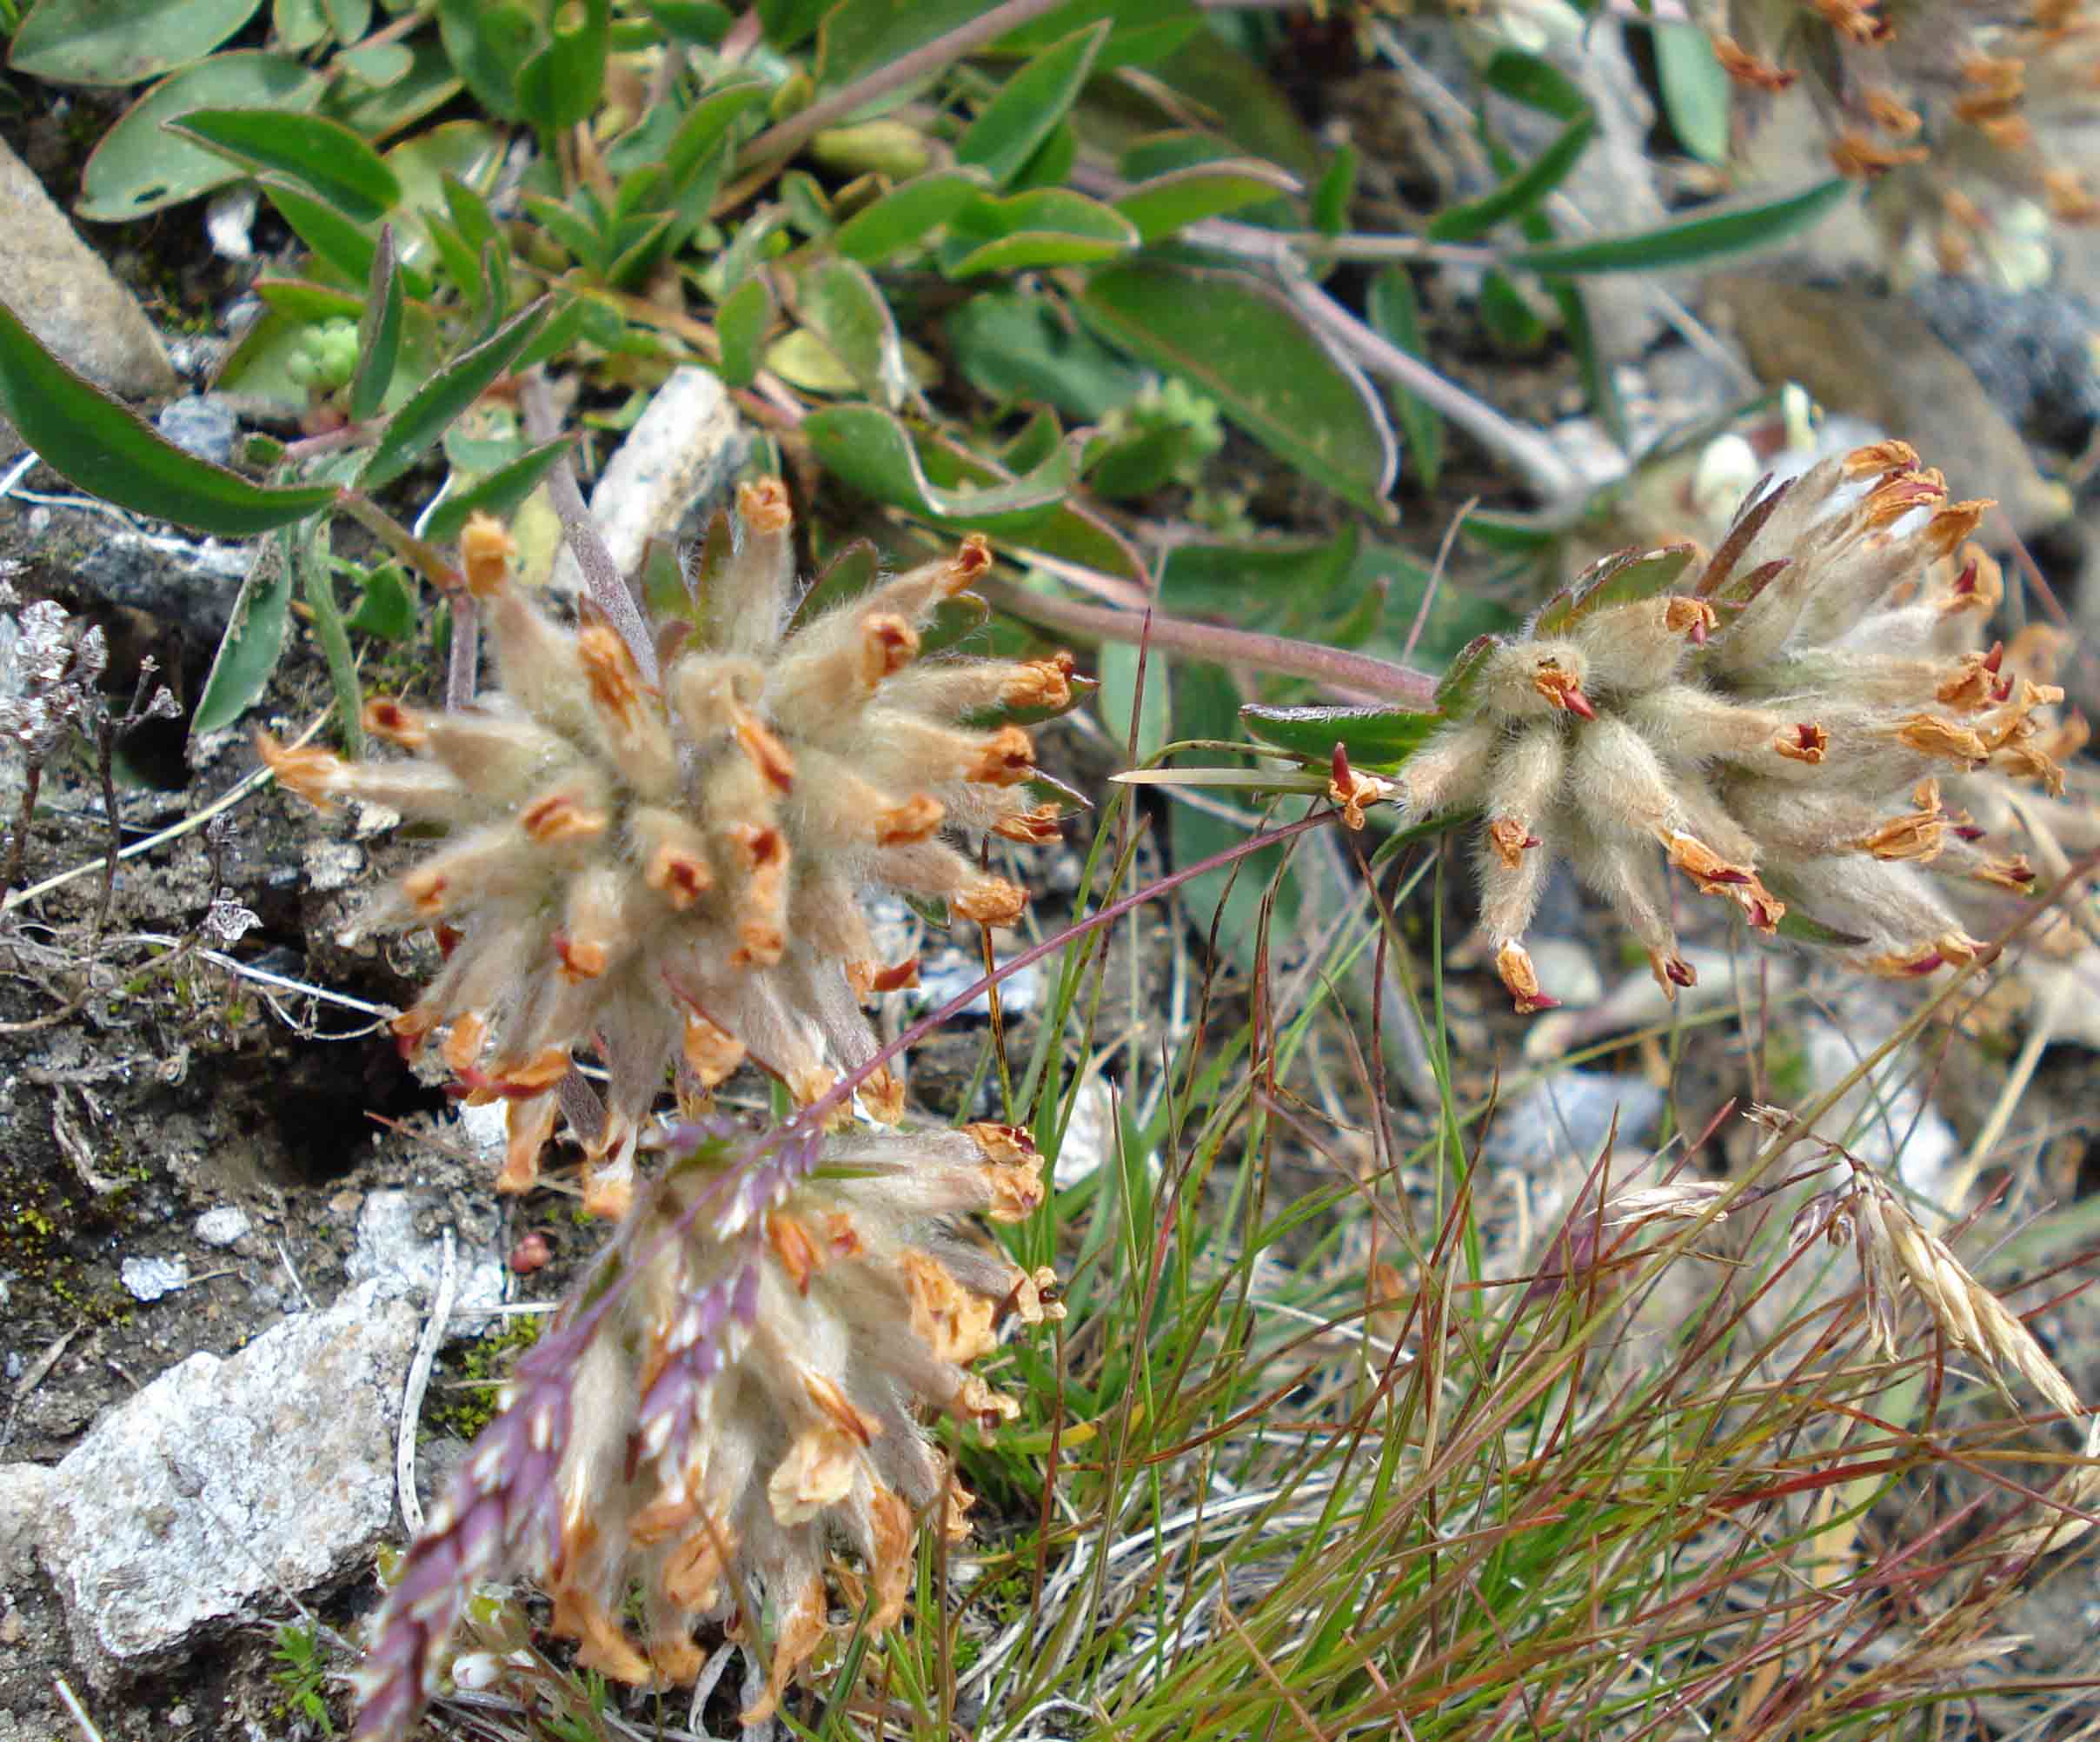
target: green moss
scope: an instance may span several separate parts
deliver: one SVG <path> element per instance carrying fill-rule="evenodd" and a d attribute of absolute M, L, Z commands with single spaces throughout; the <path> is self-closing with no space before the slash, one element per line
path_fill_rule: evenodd
<path fill-rule="evenodd" d="M 423 1409 L 422 1422 L 432 1433 L 452 1434 L 471 1442 L 495 1415 L 501 1383 L 508 1375 L 520 1353 L 537 1341 L 546 1322 L 544 1314 L 518 1314 L 507 1317 L 499 1326 L 473 1341 L 448 1361 L 448 1377 L 457 1388 L 446 1390 L 434 1386 Z"/>

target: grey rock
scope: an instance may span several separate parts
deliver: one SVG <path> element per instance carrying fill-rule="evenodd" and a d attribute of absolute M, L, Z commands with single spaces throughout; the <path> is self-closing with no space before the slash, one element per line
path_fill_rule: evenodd
<path fill-rule="evenodd" d="M 1613 1136 L 1615 1117 L 1618 1145 L 1638 1144 L 1653 1129 L 1664 1109 L 1664 1093 L 1642 1077 L 1597 1072 L 1566 1071 L 1545 1079 L 1499 1108 L 1483 1154 L 1489 1164 L 1540 1171 L 1557 1160 L 1592 1161 Z"/>
<path fill-rule="evenodd" d="M 684 525 L 688 515 L 721 493 L 741 461 L 744 442 L 736 413 L 718 376 L 689 365 L 675 370 L 658 390 L 605 469 L 590 497 L 591 513 L 620 571 L 631 577 L 635 572 L 651 537 L 689 537 L 695 529 Z M 574 556 L 564 546 L 556 558 L 552 583 L 556 590 L 572 597 L 581 591 L 583 577 Z"/>
<path fill-rule="evenodd" d="M 130 398 L 174 392 L 179 384 L 157 335 L 133 297 L 78 235 L 30 170 L 3 143 L 0 143 L 0 234 L 7 239 L 0 252 L 0 301 L 4 301 L 62 360 L 97 384 Z"/>
<path fill-rule="evenodd" d="M 129 1293 L 141 1302 L 150 1303 L 183 1288 L 189 1280 L 189 1265 L 183 1258 L 135 1255 L 125 1258 L 119 1267 L 120 1280 Z"/>
<path fill-rule="evenodd" d="M 61 1596 L 76 1652 L 95 1686 L 105 1692 L 136 1674 L 167 1666 L 197 1639 L 281 1606 L 283 1591 L 304 1592 L 345 1576 L 362 1563 L 386 1530 L 394 1499 L 393 1450 L 402 1380 L 419 1326 L 415 1307 L 375 1280 L 348 1290 L 331 1307 L 284 1320 L 230 1359 L 200 1353 L 180 1363 L 106 1416 L 56 1468 L 40 1555 Z"/>
<path fill-rule="evenodd" d="M 917 1014 L 941 1007 L 984 976 L 982 961 L 952 947 L 930 953 L 921 960 L 919 985 L 907 991 L 907 1008 Z M 1040 1000 L 1042 981 L 1037 966 L 1023 967 L 999 983 L 1002 1017 L 1018 1017 L 1033 1012 Z M 980 993 L 957 1014 L 982 1016 L 990 1014 L 989 993 Z"/>
<path fill-rule="evenodd" d="M 435 1296 L 442 1271 L 444 1199 L 436 1192 L 391 1189 L 368 1193 L 358 1214 L 356 1245 L 346 1264 L 346 1274 L 355 1282 L 371 1279 L 395 1293 L 415 1292 L 427 1301 Z M 453 1335 L 475 1335 L 490 1321 L 487 1309 L 503 1302 L 508 1270 L 497 1252 L 460 1239 L 455 1242 L 454 1306 L 448 1330 Z"/>
<path fill-rule="evenodd" d="M 219 465 L 230 464 L 239 423 L 234 409 L 223 400 L 211 395 L 195 395 L 170 402 L 156 416 L 156 426 L 160 434 L 190 454 Z"/>
<path fill-rule="evenodd" d="M 56 1473 L 50 1467 L 32 1463 L 0 1464 L 0 1586 L 28 1576 L 36 1546 L 43 1533 Z"/>
<path fill-rule="evenodd" d="M 252 1222 L 247 1213 L 236 1206 L 218 1206 L 202 1213 L 195 1222 L 195 1233 L 199 1241 L 215 1247 L 230 1247 L 251 1231 Z"/>

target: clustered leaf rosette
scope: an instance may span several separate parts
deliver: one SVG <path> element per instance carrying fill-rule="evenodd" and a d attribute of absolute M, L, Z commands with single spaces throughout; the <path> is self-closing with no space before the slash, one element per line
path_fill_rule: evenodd
<path fill-rule="evenodd" d="M 469 709 L 433 712 L 382 699 L 365 708 L 367 730 L 410 753 L 406 760 L 348 762 L 325 752 L 261 744 L 279 781 L 317 804 L 355 799 L 446 826 L 449 839 L 405 874 L 360 919 L 365 928 L 435 928 L 446 965 L 394 1028 L 410 1052 L 442 1029 L 442 1056 L 473 1100 L 508 1100 L 509 1143 L 498 1187 L 517 1193 L 533 1186 L 575 1054 L 595 1047 L 611 1073 L 606 1120 L 585 1141 L 587 1203 L 616 1215 L 632 1197 L 634 1140 L 668 1080 L 705 1092 L 750 1056 L 808 1102 L 877 1051 L 861 1001 L 914 982 L 916 961 L 880 962 L 860 901 L 867 885 L 946 904 L 951 915 L 995 927 L 1019 918 L 1026 890 L 975 864 L 959 844 L 987 834 L 1028 843 L 1055 838 L 1060 807 L 1038 799 L 1031 738 L 1020 725 L 965 723 L 1003 710 L 1054 709 L 1069 702 L 1072 662 L 917 657 L 928 621 L 990 566 L 981 538 L 799 622 L 789 505 L 783 486 L 770 478 L 741 488 L 734 542 L 723 525 L 655 633 L 662 682 L 647 683 L 621 635 L 588 610 L 577 628 L 562 628 L 513 579 L 514 548 L 500 525 L 478 516 L 462 535 L 462 569 L 494 640 L 499 688 Z M 882 1067 L 862 1087 L 863 1103 L 887 1123 L 902 1114 L 902 1085 Z"/>
<path fill-rule="evenodd" d="M 2086 176 L 2100 129 L 2100 21 L 2086 17 L 2083 0 L 2027 0 L 2017 6 L 1985 9 L 1936 0 L 1734 0 L 1714 43 L 1724 70 L 1759 102 L 1807 103 L 1831 130 L 1830 157 L 1842 175 L 1879 182 L 1875 203 L 1883 223 L 1900 238 L 1916 229 L 1929 238 L 1941 270 L 1966 270 L 1980 244 L 1990 252 L 2010 196 L 2058 223 L 2083 224 L 2100 220 L 2100 203 Z"/>
<path fill-rule="evenodd" d="M 1017 1328 L 1063 1317 L 1052 1272 L 1024 1269 L 965 1227 L 970 1216 L 1014 1224 L 1041 1204 L 1040 1157 L 1018 1128 L 981 1124 L 950 1130 L 743 1138 L 724 1120 L 674 1133 L 672 1157 L 518 1368 L 493 1420 L 415 1542 L 379 1617 L 362 1679 L 359 1739 L 399 1739 L 438 1684 L 447 1645 L 475 1581 L 528 1572 L 553 1599 L 552 1631 L 579 1642 L 578 1664 L 627 1683 L 691 1684 L 707 1659 L 694 1630 L 713 1624 L 751 1645 L 762 1617 L 768 1686 L 743 1719 L 761 1722 L 835 1628 L 894 1626 L 909 1595 L 921 1527 L 965 1539 L 971 1498 L 927 1427 L 940 1416 L 987 1433 L 1018 1409 L 971 1368 Z"/>
<path fill-rule="evenodd" d="M 1606 558 L 1512 638 L 1482 638 L 1459 656 L 1439 692 L 1443 722 L 1397 770 L 1393 796 L 1411 819 L 1478 809 L 1481 921 L 1501 978 L 1525 1014 L 1550 1006 L 1523 942 L 1554 861 L 1564 854 L 1641 941 L 1666 993 L 1696 981 L 1678 946 L 1665 865 L 1698 893 L 1732 905 L 1753 929 L 1826 945 L 1847 965 L 1888 976 L 1918 975 L 1978 954 L 1948 896 L 1963 883 L 2027 894 L 2036 872 L 1990 828 L 2019 814 L 2006 782 L 2062 793 L 2061 757 L 2083 742 L 2083 722 L 2057 723 L 2046 711 L 2063 692 L 2008 670 L 2001 647 L 1977 645 L 2004 587 L 1997 564 L 1968 540 L 1989 503 L 1948 501 L 1945 482 L 1904 442 L 1864 447 L 1752 496 L 1687 591 L 1669 590 L 1698 557 L 1691 545 Z"/>

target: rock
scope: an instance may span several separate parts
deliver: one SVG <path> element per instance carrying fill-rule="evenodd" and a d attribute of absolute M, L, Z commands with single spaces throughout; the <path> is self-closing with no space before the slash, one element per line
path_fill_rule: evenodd
<path fill-rule="evenodd" d="M 153 1302 L 187 1286 L 190 1277 L 187 1261 L 181 1257 L 134 1256 L 124 1258 L 119 1267 L 120 1280 L 134 1299 L 145 1303 Z"/>
<path fill-rule="evenodd" d="M 156 429 L 168 440 L 187 452 L 221 466 L 230 465 L 239 421 L 232 406 L 215 395 L 194 395 L 169 402 L 156 417 Z"/>
<path fill-rule="evenodd" d="M 1995 498 L 2022 537 L 2063 519 L 2072 507 L 2069 491 L 2042 476 L 2022 439 L 1963 358 L 1938 339 L 1923 317 L 1901 299 L 1848 290 L 1823 289 L 1761 275 L 1717 275 L 1706 282 L 1708 316 L 1728 320 L 1758 377 L 1772 386 L 1796 381 L 1827 409 L 1855 415 L 1917 446 L 1924 461 L 1946 471 L 1953 496 Z M 1988 519 L 1983 530 L 1986 542 L 1998 542 Z"/>
<path fill-rule="evenodd" d="M 436 1192 L 390 1189 L 370 1192 L 357 1213 L 356 1246 L 345 1267 L 351 1281 L 374 1280 L 395 1292 L 415 1292 L 427 1304 L 435 1294 L 442 1265 L 442 1236 L 423 1232 L 420 1222 L 438 1223 L 445 1200 Z M 506 1287 L 506 1264 L 499 1253 L 458 1240 L 455 1243 L 454 1303 L 447 1334 L 459 1336 L 475 1335 L 487 1326 L 491 1316 L 482 1309 L 502 1304 Z"/>
<path fill-rule="evenodd" d="M 35 1548 L 42 1536 L 51 1500 L 51 1490 L 56 1476 L 54 1470 L 45 1466 L 25 1462 L 0 1465 L 0 1587 L 30 1575 Z"/>
<path fill-rule="evenodd" d="M 176 391 L 179 383 L 156 331 L 132 296 L 77 234 L 32 172 L 4 143 L 0 143 L 0 231 L 8 240 L 0 251 L 0 297 L 59 358 L 95 382 L 125 397 L 139 398 Z"/>
<path fill-rule="evenodd" d="M 418 1309 L 377 1280 L 350 1288 L 329 1308 L 285 1319 L 229 1359 L 201 1353 L 180 1363 L 106 1416 L 56 1468 L 40 1556 L 62 1599 L 76 1652 L 96 1687 L 107 1691 L 131 1676 L 166 1666 L 200 1637 L 282 1609 L 282 1591 L 306 1592 L 358 1569 L 387 1528 L 394 1502 L 393 1450 L 403 1376 L 420 1327 Z"/>
<path fill-rule="evenodd" d="M 907 1007 L 915 1015 L 941 1007 L 984 977 L 982 960 L 950 947 L 929 952 L 921 961 L 918 986 L 906 991 Z M 1039 968 L 1033 965 L 1016 971 L 999 985 L 1002 1018 L 1012 1019 L 1033 1013 L 1040 1001 L 1042 983 Z M 989 992 L 981 992 L 956 1014 L 960 1016 L 988 1016 L 990 1010 Z"/>
<path fill-rule="evenodd" d="M 591 512 L 621 574 L 633 576 L 649 538 L 691 535 L 681 524 L 693 508 L 721 493 L 741 459 L 743 445 L 734 409 L 719 377 L 705 369 L 688 365 L 668 376 L 606 468 L 590 497 Z M 556 556 L 551 585 L 572 598 L 582 589 L 582 573 L 565 545 Z"/>
<path fill-rule="evenodd" d="M 1558 1160 L 1593 1161 L 1609 1140 L 1620 1146 L 1637 1145 L 1653 1129 L 1664 1109 L 1664 1093 L 1643 1077 L 1576 1070 L 1549 1076 L 1498 1109 L 1482 1153 L 1489 1164 L 1541 1172 Z"/>
<path fill-rule="evenodd" d="M 196 1238 L 204 1244 L 216 1247 L 229 1247 L 251 1231 L 252 1223 L 246 1212 L 235 1206 L 219 1206 L 205 1212 L 197 1218 L 194 1227 Z"/>

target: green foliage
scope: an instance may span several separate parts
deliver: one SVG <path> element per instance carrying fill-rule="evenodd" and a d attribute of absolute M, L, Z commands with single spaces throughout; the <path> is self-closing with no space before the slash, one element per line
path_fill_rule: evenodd
<path fill-rule="evenodd" d="M 333 1737 L 336 1732 L 324 1692 L 328 1670 L 324 1648 L 316 1628 L 310 1624 L 284 1624 L 276 1630 L 273 1656 L 277 1666 L 271 1671 L 271 1679 L 284 1692 L 284 1712 L 318 1725 L 323 1736 Z"/>

